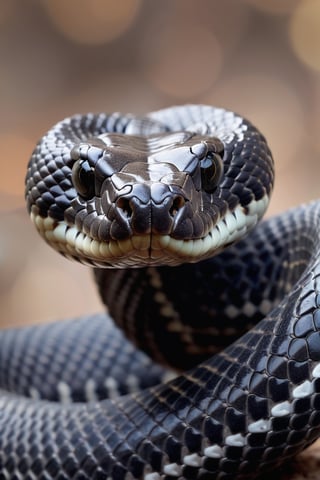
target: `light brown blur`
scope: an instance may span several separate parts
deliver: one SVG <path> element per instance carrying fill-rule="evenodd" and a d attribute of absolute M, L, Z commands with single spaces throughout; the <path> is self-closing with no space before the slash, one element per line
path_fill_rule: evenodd
<path fill-rule="evenodd" d="M 1 274 L 0 278 L 1 326 L 7 326 L 46 321 L 101 309 L 90 274 L 85 267 L 68 262 L 49 249 L 37 235 L 30 223 L 24 208 L 24 178 L 27 160 L 37 140 L 55 122 L 76 112 L 96 111 L 116 111 L 140 113 L 180 103 L 207 103 L 235 110 L 257 124 L 268 139 L 276 161 L 276 185 L 269 213 L 273 214 L 319 196 L 320 114 L 320 0 L 119 0 L 66 1 L 62 0 L 0 0 L 0 50 L 1 60 L 0 93 L 1 97 L 0 138 L 1 158 L 0 195 L 1 203 L 0 250 Z"/>

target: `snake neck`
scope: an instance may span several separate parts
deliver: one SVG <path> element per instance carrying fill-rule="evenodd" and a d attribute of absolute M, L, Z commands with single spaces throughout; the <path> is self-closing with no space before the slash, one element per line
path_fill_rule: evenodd
<path fill-rule="evenodd" d="M 263 223 L 252 232 L 247 239 L 231 247 L 217 257 L 195 264 L 189 264 L 178 267 L 164 267 L 122 270 L 96 269 L 95 274 L 101 296 L 118 326 L 124 331 L 127 337 L 156 361 L 167 366 L 180 370 L 188 369 L 223 349 L 255 325 L 272 310 L 291 289 L 311 260 L 311 252 L 315 251 L 315 239 L 308 229 L 302 217 L 299 234 L 293 237 L 291 230 L 298 220 L 289 214 L 289 219 L 283 221 L 280 216 Z"/>

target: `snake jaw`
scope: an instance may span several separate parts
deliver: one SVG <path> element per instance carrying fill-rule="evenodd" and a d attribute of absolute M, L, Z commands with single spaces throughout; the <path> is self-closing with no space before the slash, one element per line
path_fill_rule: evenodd
<path fill-rule="evenodd" d="M 266 196 L 258 201 L 254 201 L 245 209 L 239 205 L 233 212 L 229 211 L 220 218 L 212 229 L 203 237 L 192 239 L 179 239 L 167 234 L 162 235 L 158 234 L 137 234 L 121 240 L 100 241 L 83 232 L 78 231 L 75 226 L 70 226 L 64 221 L 56 221 L 49 217 L 43 218 L 35 212 L 31 212 L 31 218 L 43 238 L 56 250 L 68 258 L 79 261 L 85 264 L 109 268 L 113 267 L 122 268 L 167 265 L 176 266 L 188 262 L 192 263 L 200 261 L 217 254 L 227 246 L 240 239 L 254 227 L 263 214 L 269 202 L 268 196 Z"/>

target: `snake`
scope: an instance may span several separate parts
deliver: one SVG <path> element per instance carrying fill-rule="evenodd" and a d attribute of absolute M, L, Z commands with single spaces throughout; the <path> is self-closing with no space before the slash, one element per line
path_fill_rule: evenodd
<path fill-rule="evenodd" d="M 273 191 L 274 169 L 273 158 L 264 136 L 247 120 L 236 113 L 207 105 L 178 105 L 143 115 L 114 113 L 78 114 L 61 121 L 41 137 L 29 161 L 26 178 L 26 205 L 35 227 L 48 244 L 68 259 L 77 261 L 92 268 L 103 303 L 108 306 L 105 312 L 42 325 L 2 330 L 0 338 L 0 480 L 178 480 L 251 479 L 285 464 L 320 436 L 320 202 L 314 201 L 261 221 Z M 59 300 L 52 291 L 52 310 Z"/>

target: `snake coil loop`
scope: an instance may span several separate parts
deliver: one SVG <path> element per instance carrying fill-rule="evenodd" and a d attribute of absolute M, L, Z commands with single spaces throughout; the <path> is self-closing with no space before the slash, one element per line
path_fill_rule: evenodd
<path fill-rule="evenodd" d="M 58 123 L 40 140 L 29 163 L 26 181 L 27 208 L 37 229 L 47 242 L 65 257 L 93 266 L 99 290 L 117 327 L 106 314 L 1 333 L 0 478 L 34 480 L 180 480 L 249 479 L 278 466 L 313 442 L 320 434 L 320 202 L 313 202 L 256 225 L 268 205 L 273 183 L 273 161 L 264 137 L 247 121 L 234 113 L 201 104 L 168 108 L 140 117 L 119 114 L 77 115 Z"/>

